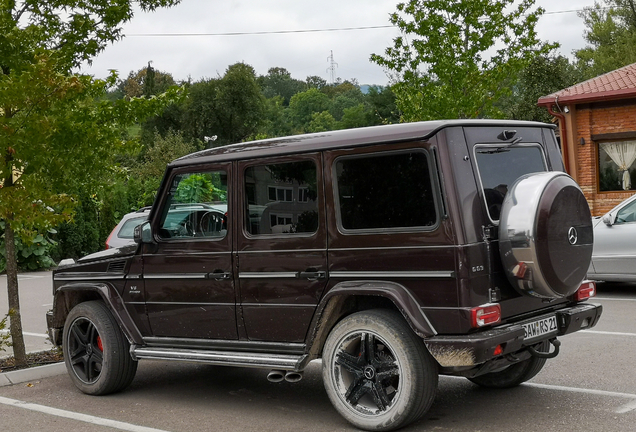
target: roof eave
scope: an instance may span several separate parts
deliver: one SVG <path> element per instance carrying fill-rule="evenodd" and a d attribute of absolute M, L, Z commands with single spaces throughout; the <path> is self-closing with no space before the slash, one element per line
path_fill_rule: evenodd
<path fill-rule="evenodd" d="M 579 104 L 622 99 L 636 98 L 636 88 L 632 88 L 628 89 L 625 89 L 593 93 L 573 95 L 564 95 L 554 94 L 547 96 L 538 99 L 537 104 L 541 106 L 554 104 L 555 103 L 564 104 L 568 103 Z"/>

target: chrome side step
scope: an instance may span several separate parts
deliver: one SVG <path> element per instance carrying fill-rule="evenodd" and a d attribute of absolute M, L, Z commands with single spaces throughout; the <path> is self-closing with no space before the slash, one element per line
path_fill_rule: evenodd
<path fill-rule="evenodd" d="M 151 347 L 143 347 L 131 346 L 131 355 L 135 360 L 140 359 L 170 360 L 196 362 L 201 362 L 218 365 L 231 366 L 240 366 L 257 368 L 276 369 L 280 369 L 290 371 L 301 371 L 306 365 L 308 361 L 308 355 L 280 355 L 268 353 L 235 352 L 202 350 L 192 350 L 171 348 Z"/>

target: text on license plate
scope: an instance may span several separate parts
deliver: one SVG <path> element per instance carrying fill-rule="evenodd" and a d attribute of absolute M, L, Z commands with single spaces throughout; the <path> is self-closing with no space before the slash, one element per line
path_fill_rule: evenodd
<path fill-rule="evenodd" d="M 525 335 L 525 339 L 532 339 L 547 334 L 555 332 L 558 330 L 556 316 L 551 316 L 539 320 L 523 324 Z"/>

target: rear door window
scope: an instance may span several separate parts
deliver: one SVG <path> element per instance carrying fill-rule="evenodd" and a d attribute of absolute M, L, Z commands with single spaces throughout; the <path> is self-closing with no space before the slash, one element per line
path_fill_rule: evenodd
<path fill-rule="evenodd" d="M 539 145 L 481 145 L 475 146 L 475 154 L 479 175 L 485 198 L 490 219 L 496 221 L 500 219 L 501 205 L 508 190 L 518 178 L 526 174 L 548 171 L 543 150 Z"/>
<path fill-rule="evenodd" d="M 318 217 L 317 172 L 315 163 L 309 159 L 301 161 L 251 166 L 245 170 L 244 180 L 247 211 L 248 216 L 245 222 L 245 231 L 251 235 L 266 235 L 270 234 L 287 235 L 315 233 L 318 227 Z"/>

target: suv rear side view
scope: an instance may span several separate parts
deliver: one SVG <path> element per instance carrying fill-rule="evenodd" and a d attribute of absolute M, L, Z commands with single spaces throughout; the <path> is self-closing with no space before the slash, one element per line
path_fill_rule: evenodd
<path fill-rule="evenodd" d="M 596 325 L 602 307 L 585 301 L 595 294 L 595 285 L 584 280 L 592 252 L 592 224 L 589 209 L 580 189 L 564 171 L 552 127 L 538 122 L 457 121 L 415 123 L 330 132 L 244 143 L 202 151 L 170 163 L 147 221 L 135 229 L 136 245 L 105 251 L 58 268 L 53 274 L 54 305 L 47 318 L 51 340 L 63 347 L 70 378 L 83 393 L 100 395 L 122 390 L 134 379 L 138 359 L 180 360 L 269 369 L 269 381 L 299 381 L 309 361 L 322 358 L 323 378 L 328 396 L 339 413 L 357 427 L 369 430 L 394 430 L 421 418 L 434 401 L 439 374 L 462 376 L 483 387 L 513 387 L 532 378 L 560 349 L 557 337 Z"/>

